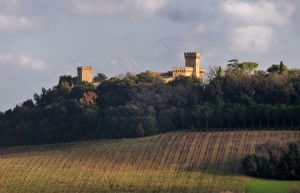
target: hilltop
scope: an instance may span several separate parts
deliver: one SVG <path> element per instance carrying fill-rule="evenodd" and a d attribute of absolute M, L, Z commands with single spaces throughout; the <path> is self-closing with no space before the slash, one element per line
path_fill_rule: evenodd
<path fill-rule="evenodd" d="M 246 128 L 274 129 L 283 128 L 300 128 L 300 69 L 289 69 L 283 64 L 273 65 L 266 71 L 253 71 L 258 64 L 246 62 L 239 63 L 235 61 L 224 70 L 220 68 L 211 70 L 209 79 L 205 84 L 193 76 L 178 76 L 167 83 L 163 81 L 162 77 L 149 71 L 136 74 L 129 73 L 108 79 L 105 75 L 100 73 L 95 77 L 100 85 L 96 88 L 94 84 L 84 81 L 78 83 L 74 82 L 74 77 L 66 75 L 60 77 L 57 85 L 50 89 L 43 88 L 41 94 L 34 94 L 34 100 L 28 100 L 12 109 L 0 114 L 0 147 L 71 142 L 93 139 L 132 138 L 148 136 L 178 130 L 192 131 L 206 129 L 224 129 L 228 130 Z"/>
<path fill-rule="evenodd" d="M 269 138 L 287 141 L 285 142 L 300 140 L 300 131 L 230 131 L 226 132 L 193 132 L 171 133 L 162 134 L 151 137 L 132 139 L 106 140 L 49 145 L 4 148 L 0 148 L 0 192 L 99 192 L 220 192 L 224 191 L 235 192 L 245 192 L 248 186 L 252 183 L 252 179 L 239 175 L 240 158 L 255 151 L 255 145 Z M 300 188 L 299 182 L 289 188 Z"/>

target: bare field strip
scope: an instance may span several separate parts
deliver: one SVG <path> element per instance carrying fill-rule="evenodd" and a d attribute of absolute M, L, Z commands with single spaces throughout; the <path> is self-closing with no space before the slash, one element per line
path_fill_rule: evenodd
<path fill-rule="evenodd" d="M 268 138 L 272 138 L 289 142 L 300 139 L 300 131 L 228 131 L 222 132 L 192 132 L 170 133 L 149 137 L 137 139 L 108 140 L 52 145 L 5 148 L 0 148 L 0 192 L 18 193 L 23 192 L 94 192 L 220 192 L 224 191 L 237 192 L 244 192 L 249 179 L 238 175 L 240 161 L 242 157 L 255 151 L 255 145 Z"/>

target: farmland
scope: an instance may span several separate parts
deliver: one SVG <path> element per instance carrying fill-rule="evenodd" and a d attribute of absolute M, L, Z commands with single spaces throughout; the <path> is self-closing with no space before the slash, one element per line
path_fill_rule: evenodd
<path fill-rule="evenodd" d="M 161 134 L 151 137 L 135 139 L 107 140 L 62 144 L 35 146 L 4 148 L 0 148 L 0 192 L 92 192 L 226 192 L 245 192 L 254 180 L 249 178 L 238 175 L 240 158 L 255 151 L 255 145 L 268 138 L 274 138 L 286 141 L 300 140 L 300 131 L 231 131 L 229 132 L 189 132 Z"/>

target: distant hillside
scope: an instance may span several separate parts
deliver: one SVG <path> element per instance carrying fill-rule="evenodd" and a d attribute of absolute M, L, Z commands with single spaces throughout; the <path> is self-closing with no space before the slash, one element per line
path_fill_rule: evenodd
<path fill-rule="evenodd" d="M 134 139 L 110 140 L 87 142 L 26 147 L 4 148 L 0 149 L 0 192 L 32 192 L 152 192 L 245 192 L 247 186 L 251 183 L 251 179 L 238 175 L 240 158 L 255 151 L 255 145 L 269 138 L 274 138 L 279 140 L 290 141 L 300 140 L 300 131 L 235 131 L 230 132 L 205 132 L 173 133 L 163 134 L 151 137 Z"/>
<path fill-rule="evenodd" d="M 165 83 L 160 75 L 148 71 L 137 74 L 128 73 L 124 75 L 107 79 L 105 75 L 100 73 L 95 78 L 100 81 L 97 88 L 92 84 L 84 81 L 77 83 L 72 76 L 65 75 L 60 77 L 57 85 L 49 89 L 42 88 L 42 92 L 34 95 L 34 100 L 28 100 L 5 112 L 0 112 L 0 147 L 10 147 L 15 146 L 60 143 L 97 139 L 135 138 L 160 134 L 172 131 L 183 130 L 190 131 L 216 129 L 234 130 L 244 128 L 276 129 L 281 128 L 300 128 L 300 69 L 289 69 L 283 64 L 274 65 L 266 71 L 253 71 L 257 64 L 250 62 L 239 63 L 235 60 L 224 71 L 220 68 L 212 68 L 208 74 L 209 78 L 205 84 L 195 77 L 180 76 L 169 82 Z"/>

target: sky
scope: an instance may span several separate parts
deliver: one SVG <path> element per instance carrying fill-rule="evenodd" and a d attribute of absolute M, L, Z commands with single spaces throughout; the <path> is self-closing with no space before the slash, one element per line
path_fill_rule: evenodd
<path fill-rule="evenodd" d="M 110 77 L 128 72 L 137 73 L 148 70 L 160 72 L 171 70 L 176 66 L 184 66 L 183 52 L 201 51 L 201 65 L 207 72 L 210 66 L 221 66 L 225 68 L 229 59 L 238 59 L 242 62 L 250 61 L 258 63 L 261 70 L 265 70 L 273 64 L 277 64 L 281 61 L 290 68 L 300 68 L 300 0 L 171 0 L 8 0 L 0 0 L 0 111 L 5 111 L 12 108 L 28 99 L 32 99 L 34 93 L 40 94 L 42 87 L 48 89 L 57 85 L 60 75 L 69 75 L 76 76 L 78 66 L 92 66 L 94 74 L 101 72 Z"/>

